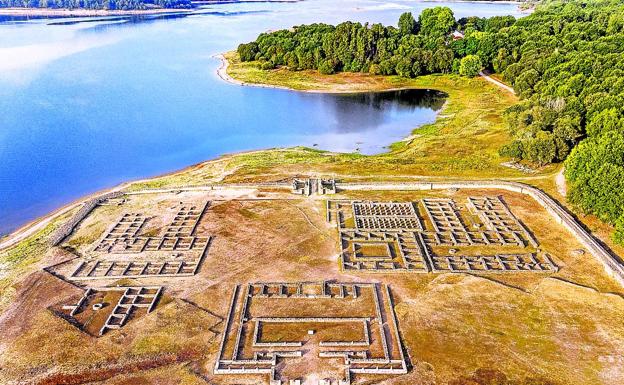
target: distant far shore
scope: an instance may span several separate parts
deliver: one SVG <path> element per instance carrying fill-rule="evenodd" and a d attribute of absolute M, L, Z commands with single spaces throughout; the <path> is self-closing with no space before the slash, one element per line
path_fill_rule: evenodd
<path fill-rule="evenodd" d="M 187 9 L 183 8 L 179 9 L 169 8 L 156 8 L 140 10 L 112 10 L 90 9 L 66 9 L 44 8 L 0 8 L 0 15 L 9 16 L 48 16 L 71 17 L 109 16 L 140 15 L 175 13 L 190 12 L 195 9 Z"/>

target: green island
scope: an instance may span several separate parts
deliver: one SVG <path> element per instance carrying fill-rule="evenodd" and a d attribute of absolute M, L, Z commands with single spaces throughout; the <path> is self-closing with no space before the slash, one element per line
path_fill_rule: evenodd
<path fill-rule="evenodd" d="M 347 23 L 338 26 L 314 25 L 267 33 L 221 56 L 220 77 L 236 86 L 275 87 L 304 92 L 352 93 L 416 88 L 442 90 L 448 97 L 435 122 L 418 128 L 381 154 L 337 153 L 302 147 L 272 149 L 227 155 L 163 176 L 129 183 L 72 204 L 1 241 L 8 245 L 0 254 L 0 310 L 8 318 L 22 310 L 32 323 L 6 331 L 11 340 L 0 363 L 12 362 L 0 376 L 12 380 L 31 375 L 37 384 L 158 384 L 255 383 L 259 372 L 267 384 L 298 384 L 303 372 L 319 373 L 309 383 L 372 384 L 521 385 L 615 384 L 622 379 L 624 295 L 620 276 L 610 271 L 578 233 L 616 256 L 624 254 L 624 80 L 624 6 L 612 0 L 587 1 L 543 1 L 531 15 L 518 20 L 507 17 L 455 19 L 449 8 L 430 8 L 417 19 L 407 12 L 396 27 Z M 147 302 L 120 327 L 103 316 L 101 306 L 137 298 L 130 290 L 140 283 Z M 339 346 L 351 370 L 292 352 L 301 339 L 308 346 Z M 385 209 L 398 213 L 406 232 L 383 231 L 382 221 L 392 221 Z M 149 263 L 131 275 L 142 252 L 160 263 L 159 272 L 148 272 Z M 458 240 L 445 226 L 480 234 L 484 240 Z M 109 286 L 81 293 L 90 278 L 108 280 Z M 535 191 L 562 211 L 555 213 L 524 190 Z M 180 267 L 163 281 L 158 277 L 172 259 Z M 442 256 L 448 261 L 465 257 L 463 267 L 437 264 Z M 40 286 L 52 294 L 45 298 L 25 295 Z M 575 226 L 572 237 L 560 214 L 569 215 Z M 345 347 L 366 346 L 365 353 L 345 353 Z M 485 263 L 501 256 L 515 259 L 496 265 Z M 470 265 L 471 258 L 483 262 L 483 268 Z M 33 311 L 34 304 L 45 304 L 45 311 Z M 72 291 L 71 304 L 60 294 Z M 276 364 L 286 356 L 291 366 Z M 521 255 L 539 258 L 527 263 Z M 271 309 L 271 301 L 285 301 Z"/>

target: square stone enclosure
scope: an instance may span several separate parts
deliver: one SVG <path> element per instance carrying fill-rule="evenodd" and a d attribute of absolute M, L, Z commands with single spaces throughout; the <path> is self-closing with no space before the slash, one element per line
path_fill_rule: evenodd
<path fill-rule="evenodd" d="M 526 272 L 552 273 L 559 270 L 548 254 L 540 251 L 537 239 L 511 211 L 500 197 L 469 197 L 464 205 L 460 205 L 451 198 L 425 198 L 418 202 L 327 201 L 327 220 L 337 223 L 341 247 L 340 263 L 343 271 L 352 270 L 366 272 L 477 272 L 481 273 Z"/>
<path fill-rule="evenodd" d="M 308 376 L 329 371 L 335 375 L 334 380 L 343 384 L 351 383 L 353 374 L 363 375 L 370 374 L 395 375 L 407 373 L 407 364 L 404 354 L 389 288 L 385 285 L 362 283 L 306 282 L 297 283 L 276 282 L 272 283 L 256 283 L 235 286 L 214 371 L 218 375 L 266 375 L 271 384 L 279 384 L 284 381 L 299 380 Z M 291 362 L 295 362 L 294 368 L 304 368 L 300 373 L 287 368 Z"/>

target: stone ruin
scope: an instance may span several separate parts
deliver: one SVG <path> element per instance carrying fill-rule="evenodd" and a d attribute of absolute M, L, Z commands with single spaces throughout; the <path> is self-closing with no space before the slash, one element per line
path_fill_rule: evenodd
<path fill-rule="evenodd" d="M 141 232 L 149 218 L 141 213 L 125 213 L 105 234 L 96 245 L 89 257 L 80 260 L 69 276 L 73 280 L 109 279 L 155 277 L 170 277 L 191 276 L 196 274 L 206 254 L 212 237 L 196 236 L 195 232 L 200 219 L 205 211 L 209 206 L 209 201 L 200 206 L 182 204 L 173 220 L 164 230 L 160 236 L 142 236 Z"/>
<path fill-rule="evenodd" d="M 88 288 L 76 304 L 65 305 L 61 307 L 64 317 L 88 333 L 100 336 L 104 335 L 108 330 L 119 329 L 125 325 L 129 320 L 138 316 L 138 312 L 150 313 L 155 308 L 164 288 L 158 286 L 143 286 L 139 287 L 116 287 Z M 114 303 L 105 303 L 112 298 Z"/>
<path fill-rule="evenodd" d="M 417 203 L 401 202 L 327 201 L 327 220 L 337 222 L 341 248 L 340 264 L 343 270 L 349 270 L 384 273 L 389 272 L 479 272 L 483 273 L 510 272 L 556 272 L 558 268 L 548 254 L 538 252 L 539 244 L 533 235 L 513 214 L 500 197 L 469 197 L 466 204 L 469 213 L 464 214 L 454 200 L 446 198 L 426 198 Z M 484 255 L 478 252 L 472 255 L 456 254 L 461 251 L 482 250 L 492 249 L 492 254 Z M 420 206 L 424 215 L 420 215 Z"/>
<path fill-rule="evenodd" d="M 294 179 L 292 183 L 292 193 L 295 194 L 307 196 L 317 195 L 336 194 L 336 181 L 333 179 L 323 179 L 309 178 L 307 179 Z"/>
<path fill-rule="evenodd" d="M 340 232 L 341 252 L 341 261 L 343 270 L 361 270 L 377 272 L 427 272 L 428 268 L 425 254 L 420 242 L 419 233 L 407 231 L 403 232 L 363 231 L 346 229 Z"/>
<path fill-rule="evenodd" d="M 353 202 L 352 205 L 355 223 L 355 227 L 359 230 L 400 231 L 418 231 L 423 229 L 422 224 L 417 214 L 415 206 L 410 202 L 405 203 L 387 202 Z"/>
<path fill-rule="evenodd" d="M 110 200 L 118 199 L 123 196 L 123 192 L 111 192 L 100 196 L 85 202 L 79 210 L 70 220 L 65 223 L 51 235 L 50 242 L 52 246 L 57 246 L 73 232 L 76 226 L 94 210 L 97 206 L 101 205 Z"/>
<path fill-rule="evenodd" d="M 147 217 L 138 213 L 126 213 L 119 220 L 108 232 L 94 249 L 95 252 L 112 253 L 116 252 L 123 253 L 140 253 L 146 251 L 183 251 L 196 250 L 205 247 L 208 241 L 208 237 L 198 237 L 193 235 L 201 217 L 208 206 L 208 201 L 203 206 L 183 205 L 179 210 L 172 222 L 166 228 L 162 236 L 154 237 L 140 236 L 139 233 L 147 221 Z"/>
<path fill-rule="evenodd" d="M 318 359 L 341 358 L 343 378 L 323 379 L 324 383 L 350 384 L 353 374 L 399 375 L 407 373 L 407 363 L 403 350 L 389 287 L 385 285 L 361 283 L 305 282 L 298 283 L 274 282 L 270 283 L 254 283 L 234 288 L 223 336 L 214 370 L 216 375 L 268 375 L 270 384 L 279 385 L 288 380 L 290 384 L 298 384 L 307 373 L 298 374 L 298 378 L 285 379 L 277 366 L 280 362 L 303 357 L 307 354 L 316 354 Z"/>

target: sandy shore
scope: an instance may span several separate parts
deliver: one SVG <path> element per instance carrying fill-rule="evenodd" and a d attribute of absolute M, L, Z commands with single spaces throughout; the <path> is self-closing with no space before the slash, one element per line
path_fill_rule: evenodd
<path fill-rule="evenodd" d="M 219 54 L 214 56 L 221 61 L 221 64 L 217 70 L 217 75 L 224 81 L 233 85 L 254 87 L 263 88 L 281 89 L 285 90 L 298 91 L 288 87 L 273 85 L 250 83 L 243 82 L 233 78 L 226 72 L 230 64 L 223 54 Z M 299 92 L 321 92 L 323 91 L 307 90 L 303 90 Z"/>
<path fill-rule="evenodd" d="M 68 17 L 118 16 L 133 15 L 146 15 L 159 14 L 182 13 L 192 12 L 195 9 L 157 9 L 135 10 L 100 10 L 78 9 L 53 9 L 31 8 L 0 8 L 0 15 L 11 16 L 35 16 Z"/>
<path fill-rule="evenodd" d="M 219 54 L 214 56 L 222 62 L 217 70 L 217 75 L 224 81 L 234 85 L 243 85 L 246 84 L 233 78 L 226 72 L 230 64 L 223 54 Z"/>

